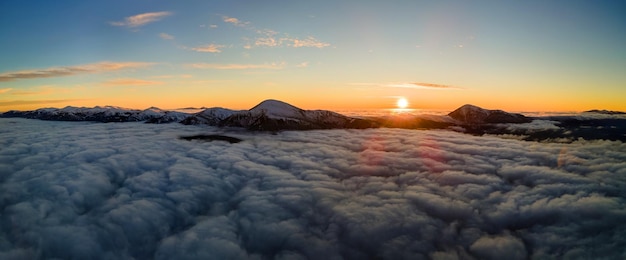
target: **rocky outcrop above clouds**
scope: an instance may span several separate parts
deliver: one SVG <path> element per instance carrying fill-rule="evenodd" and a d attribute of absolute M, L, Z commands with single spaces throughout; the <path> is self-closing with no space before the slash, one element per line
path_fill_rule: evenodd
<path fill-rule="evenodd" d="M 521 114 L 511 113 L 500 110 L 493 110 L 485 109 L 472 105 L 467 104 L 462 106 L 447 115 L 465 124 L 474 124 L 497 123 L 527 123 L 533 120 Z"/>

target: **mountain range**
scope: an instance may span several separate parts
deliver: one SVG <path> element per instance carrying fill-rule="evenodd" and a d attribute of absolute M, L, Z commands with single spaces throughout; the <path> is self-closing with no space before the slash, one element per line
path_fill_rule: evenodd
<path fill-rule="evenodd" d="M 256 131 L 305 130 L 322 129 L 357 129 L 386 127 L 391 128 L 420 129 L 445 129 L 478 135 L 489 134 L 509 134 L 521 136 L 526 140 L 536 140 L 555 139 L 565 137 L 572 139 L 576 138 L 621 140 L 626 141 L 626 117 L 616 111 L 594 110 L 584 112 L 616 117 L 618 118 L 580 118 L 575 116 L 529 117 L 520 114 L 482 108 L 472 105 L 464 105 L 446 115 L 412 115 L 408 114 L 389 116 L 349 117 L 329 110 L 305 110 L 278 100 L 269 99 L 262 102 L 248 110 L 234 110 L 218 107 L 207 108 L 197 113 L 189 113 L 165 110 L 153 107 L 143 110 L 127 109 L 110 106 L 87 108 L 83 107 L 45 108 L 29 111 L 10 111 L 0 114 L 0 117 L 17 117 L 34 119 L 64 121 L 127 122 L 168 123 L 176 122 L 188 125 L 206 125 L 222 127 L 236 127 Z M 519 124 L 523 126 L 535 122 L 547 122 L 553 126 L 544 129 L 531 127 L 510 127 Z"/>
<path fill-rule="evenodd" d="M 54 108 L 43 108 L 31 111 L 17 111 L 13 110 L 0 114 L 0 117 L 20 117 L 25 118 L 58 121 L 84 121 L 107 122 L 135 122 L 144 121 L 148 123 L 164 123 L 179 122 L 188 117 L 189 114 L 180 112 L 163 110 L 158 108 L 153 107 L 143 110 L 128 109 L 111 106 L 106 106 L 102 107 L 98 106 L 92 108 L 68 106 L 60 109 Z"/>
<path fill-rule="evenodd" d="M 207 108 L 197 113 L 188 113 L 164 110 L 153 107 L 143 110 L 126 109 L 118 107 L 109 106 L 88 108 L 83 107 L 45 108 L 29 111 L 11 111 L 1 114 L 2 117 L 20 117 L 34 119 L 62 121 L 128 122 L 165 123 L 177 122 L 188 125 L 204 124 L 213 126 L 230 127 L 242 127 L 247 129 L 264 131 L 361 128 L 391 127 L 402 128 L 443 128 L 453 125 L 496 123 L 520 123 L 532 121 L 521 114 L 513 114 L 498 110 L 489 110 L 470 105 L 465 105 L 445 116 L 421 116 L 406 115 L 399 117 L 390 116 L 364 118 L 358 117 L 349 117 L 329 110 L 305 110 L 278 100 L 268 99 L 248 110 L 233 110 L 220 107 Z"/>

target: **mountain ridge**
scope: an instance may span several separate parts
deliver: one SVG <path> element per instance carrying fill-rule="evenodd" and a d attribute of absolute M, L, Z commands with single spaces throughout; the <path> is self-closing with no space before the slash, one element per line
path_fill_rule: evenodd
<path fill-rule="evenodd" d="M 576 140 L 580 138 L 591 140 L 602 139 L 626 141 L 626 116 L 599 110 L 600 114 L 608 114 L 603 117 L 554 116 L 530 117 L 501 110 L 486 109 L 473 105 L 466 104 L 446 115 L 415 115 L 407 114 L 386 116 L 351 117 L 327 110 L 305 110 L 279 100 L 268 99 L 247 110 L 235 110 L 219 107 L 212 107 L 193 113 L 164 110 L 154 107 L 141 110 L 109 106 L 88 108 L 84 107 L 44 108 L 28 111 L 19 111 L 13 110 L 0 114 L 4 118 L 16 117 L 45 120 L 68 121 L 125 122 L 166 123 L 179 123 L 189 125 L 203 125 L 242 128 L 253 131 L 310 130 L 319 129 L 354 129 L 377 128 L 430 129 L 445 129 L 475 135 L 499 135 L 503 134 L 517 136 L 521 139 L 530 141 L 549 140 Z M 550 127 L 537 129 L 536 125 L 550 125 Z"/>

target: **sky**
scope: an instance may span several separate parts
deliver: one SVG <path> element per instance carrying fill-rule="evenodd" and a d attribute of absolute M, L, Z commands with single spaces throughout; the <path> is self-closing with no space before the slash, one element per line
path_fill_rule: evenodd
<path fill-rule="evenodd" d="M 406 97 L 411 108 L 452 110 L 464 104 L 472 104 L 487 108 L 517 111 L 581 111 L 591 109 L 626 110 L 626 15 L 626 3 L 619 1 L 283 1 L 220 0 L 210 1 L 29 1 L 3 0 L 0 7 L 0 111 L 33 109 L 43 107 L 86 106 L 108 105 L 141 109 L 153 106 L 168 109 L 187 107 L 225 107 L 233 109 L 247 109 L 266 99 L 278 99 L 306 109 L 367 109 L 394 108 L 397 98 Z"/>

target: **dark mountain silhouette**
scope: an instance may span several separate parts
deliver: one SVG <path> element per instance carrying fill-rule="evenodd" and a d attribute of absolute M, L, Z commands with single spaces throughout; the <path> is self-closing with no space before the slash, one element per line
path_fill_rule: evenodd
<path fill-rule="evenodd" d="M 619 111 L 605 110 L 594 109 L 592 110 L 585 111 L 582 113 L 594 113 L 599 114 L 616 115 L 625 115 L 626 113 L 626 112 Z"/>
<path fill-rule="evenodd" d="M 485 109 L 472 105 L 466 104 L 457 109 L 447 115 L 453 118 L 460 121 L 465 124 L 474 124 L 497 123 L 527 123 L 533 120 L 523 115 L 514 113 L 510 113 L 500 110 L 491 110 Z"/>

